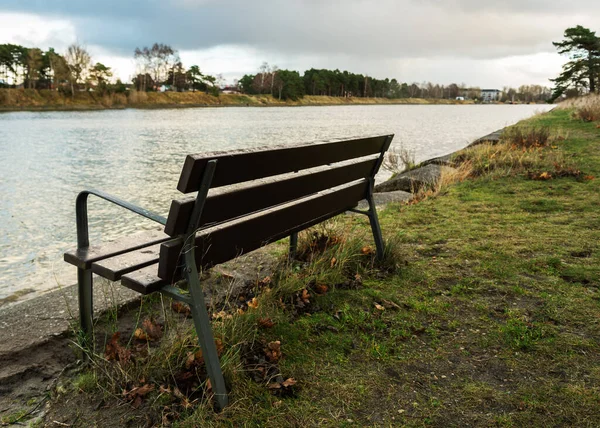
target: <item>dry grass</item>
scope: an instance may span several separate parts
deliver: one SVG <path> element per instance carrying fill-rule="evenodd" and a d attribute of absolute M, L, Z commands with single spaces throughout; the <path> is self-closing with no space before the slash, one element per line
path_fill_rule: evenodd
<path fill-rule="evenodd" d="M 391 172 L 394 174 L 398 174 L 415 168 L 416 166 L 414 150 L 409 150 L 401 145 L 397 148 L 391 149 L 386 153 L 382 166 L 386 170 Z"/>
<path fill-rule="evenodd" d="M 594 94 L 567 100 L 558 105 L 563 109 L 573 109 L 573 117 L 584 122 L 591 122 L 600 121 L 600 95 Z"/>

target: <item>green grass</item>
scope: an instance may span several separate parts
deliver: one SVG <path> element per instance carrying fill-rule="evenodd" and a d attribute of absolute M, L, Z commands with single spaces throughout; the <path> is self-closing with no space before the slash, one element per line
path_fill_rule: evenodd
<path fill-rule="evenodd" d="M 339 221 L 335 231 L 343 240 L 293 266 L 279 269 L 269 285 L 256 292 L 258 307 L 215 323 L 215 330 L 225 343 L 225 368 L 232 404 L 219 414 L 212 410 L 210 400 L 204 399 L 185 410 L 177 410 L 176 426 L 468 426 L 598 426 L 600 422 L 600 231 L 600 179 L 556 178 L 544 181 L 529 179 L 527 167 L 505 174 L 485 174 L 445 187 L 442 192 L 417 204 L 388 206 L 379 216 L 386 240 L 392 243 L 385 269 L 378 269 L 360 247 L 371 244 L 367 222 L 357 215 Z M 587 175 L 600 177 L 600 133 L 595 124 L 573 120 L 569 110 L 556 110 L 529 120 L 530 125 L 547 126 L 568 136 L 535 153 L 542 158 L 557 151 Z M 141 358 L 128 372 L 131 381 L 145 374 L 146 382 L 156 382 L 157 388 L 146 400 L 142 411 L 159 416 L 167 406 L 172 410 L 176 401 L 159 397 L 158 384 L 168 384 L 173 365 L 182 365 L 187 351 L 195 349 L 191 331 L 173 325 L 185 333 L 173 341 L 150 349 L 158 355 L 169 355 L 170 369 L 158 358 Z M 274 396 L 263 382 L 257 382 L 241 362 L 244 348 L 280 340 L 283 357 L 277 363 L 282 376 L 298 381 L 288 396 Z M 115 402 L 125 378 L 113 374 L 113 384 L 98 376 L 95 395 L 108 394 Z M 310 311 L 299 310 L 295 303 L 305 287 L 310 293 Z M 75 384 L 89 392 L 91 377 L 84 373 Z M 268 317 L 275 323 L 272 328 L 259 328 L 257 321 Z M 327 293 L 314 293 L 314 284 L 328 285 Z M 529 166 L 546 165 L 544 159 Z"/>

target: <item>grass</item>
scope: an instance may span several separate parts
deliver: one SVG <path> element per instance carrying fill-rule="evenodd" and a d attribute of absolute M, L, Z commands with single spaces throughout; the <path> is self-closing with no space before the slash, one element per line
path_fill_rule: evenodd
<path fill-rule="evenodd" d="M 120 317 L 121 346 L 128 344 L 133 356 L 125 365 L 97 358 L 98 365 L 69 380 L 69 391 L 54 400 L 48 418 L 71 424 L 74 402 L 81 402 L 79 410 L 103 400 L 114 423 L 118 419 L 114 412 L 122 412 L 133 426 L 145 424 L 187 426 L 544 426 L 597 426 L 600 422 L 600 318 L 600 214 L 598 204 L 600 164 L 600 132 L 594 124 L 574 119 L 571 109 L 557 109 L 519 125 L 551 130 L 547 143 L 522 147 L 512 141 L 471 149 L 457 157 L 463 167 L 460 176 L 449 179 L 415 205 L 390 205 L 379 215 L 389 255 L 384 266 L 374 264 L 367 219 L 357 216 L 341 217 L 333 227 L 319 228 L 302 236 L 299 261 L 291 265 L 282 265 L 242 296 L 236 296 L 216 313 L 213 325 L 223 348 L 223 362 L 232 404 L 219 414 L 213 411 L 201 364 L 192 367 L 195 381 L 187 391 L 185 382 L 176 378 L 197 349 L 189 320 L 172 310 L 168 301 L 149 302 L 127 322 Z M 163 324 L 162 340 L 146 342 L 132 338 L 136 322 L 151 318 Z M 131 389 L 147 384 L 154 386 L 135 407 Z M 583 174 L 555 174 L 557 165 Z M 297 382 L 289 387 L 281 384 L 289 378 Z M 543 171 L 552 175 L 547 179 L 538 179 Z M 176 385 L 184 398 L 173 392 Z M 273 347 L 281 352 L 273 358 Z M 278 247 L 283 260 L 283 245 Z"/>

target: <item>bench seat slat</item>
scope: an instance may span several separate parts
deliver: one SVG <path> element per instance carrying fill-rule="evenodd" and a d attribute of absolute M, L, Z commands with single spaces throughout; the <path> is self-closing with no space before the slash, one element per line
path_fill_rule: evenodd
<path fill-rule="evenodd" d="M 220 152 L 187 156 L 184 165 L 177 188 L 184 193 L 198 191 L 201 178 L 207 163 L 211 160 L 218 159 L 218 165 L 211 183 L 211 187 L 218 187 L 272 176 L 361 157 L 381 152 L 391 135 L 382 136 L 340 140 L 292 146 L 269 147 L 261 149 Z"/>
<path fill-rule="evenodd" d="M 218 226 L 203 230 L 196 238 L 196 248 L 195 252 L 198 266 L 208 267 L 231 259 L 318 223 L 353 207 L 361 200 L 365 198 L 370 183 L 363 179 L 345 186 L 332 189 L 295 201 L 250 215 Z M 171 281 L 176 278 L 176 272 L 178 267 L 182 262 L 181 252 L 183 245 L 181 238 L 161 244 L 158 277 Z"/>
<path fill-rule="evenodd" d="M 92 271 L 97 274 L 112 281 L 117 281 L 125 274 L 142 268 L 149 265 L 157 263 L 159 258 L 160 243 L 116 256 L 92 263 Z"/>
<path fill-rule="evenodd" d="M 162 279 L 157 276 L 157 266 L 154 264 L 135 271 L 124 274 L 121 278 L 121 284 L 144 295 L 152 293 L 159 290 L 164 286 L 169 284 L 169 282 Z"/>
<path fill-rule="evenodd" d="M 160 229 L 154 229 L 147 231 L 126 236 L 113 242 L 81 248 L 69 251 L 64 254 L 64 260 L 69 263 L 83 269 L 89 269 L 93 263 L 104 259 L 160 243 L 172 238 L 166 234 Z"/>
<path fill-rule="evenodd" d="M 305 196 L 368 176 L 374 170 L 378 155 L 360 159 L 355 162 L 347 162 L 304 171 L 279 178 L 268 178 L 244 187 L 230 191 L 209 195 L 206 200 L 201 219 L 201 227 L 211 224 L 216 224 Z M 195 198 L 187 198 L 178 200 L 173 200 L 165 228 L 165 233 L 171 236 L 185 233 L 194 206 Z"/>

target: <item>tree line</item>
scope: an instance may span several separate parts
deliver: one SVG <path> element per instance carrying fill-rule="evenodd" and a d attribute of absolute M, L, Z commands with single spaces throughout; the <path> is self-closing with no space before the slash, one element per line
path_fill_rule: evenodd
<path fill-rule="evenodd" d="M 112 68 L 94 60 L 84 46 L 74 43 L 68 47 L 65 53 L 61 54 L 50 48 L 46 51 L 14 44 L 0 44 L 0 87 L 22 87 L 30 89 L 46 89 L 60 91 L 74 95 L 76 91 L 93 89 L 101 94 L 126 91 L 128 86 L 118 79 L 114 83 Z M 222 77 L 209 75 L 201 72 L 199 66 L 195 65 L 185 70 L 176 50 L 167 44 L 156 43 L 149 47 L 136 48 L 133 55 L 136 63 L 136 75 L 132 80 L 132 88 L 142 91 L 155 91 L 164 86 L 171 90 L 183 91 L 188 90 L 199 90 L 218 95 Z"/>
<path fill-rule="evenodd" d="M 280 99 L 297 99 L 307 95 L 323 95 L 335 97 L 378 97 L 394 99 L 407 98 L 448 99 L 464 98 L 478 100 L 481 96 L 481 89 L 477 87 L 470 87 L 465 84 L 452 83 L 448 85 L 435 84 L 431 82 L 414 83 L 400 82 L 394 78 L 377 79 L 370 76 L 346 71 L 310 68 L 301 75 L 298 71 L 281 70 L 276 66 L 271 66 L 265 62 L 261 66 L 256 74 L 246 74 L 238 82 L 238 86 L 241 91 L 248 94 L 269 94 Z M 538 85 L 523 85 L 518 88 L 504 87 L 502 91 L 501 102 L 545 102 L 551 97 L 551 89 Z"/>
<path fill-rule="evenodd" d="M 61 91 L 74 95 L 75 91 L 92 89 L 101 93 L 125 92 L 128 86 L 142 92 L 162 90 L 185 91 L 202 91 L 215 95 L 219 95 L 219 89 L 224 83 L 222 76 L 203 73 L 197 64 L 185 69 L 176 49 L 169 45 L 161 43 L 136 48 L 132 54 L 137 68 L 129 86 L 118 80 L 114 81 L 112 68 L 99 62 L 94 62 L 88 51 L 82 45 L 75 43 L 68 47 L 65 53 L 61 54 L 50 48 L 46 51 L 12 44 L 0 44 L 0 87 L 23 87 L 33 89 L 48 89 Z M 281 100 L 295 100 L 307 95 L 323 95 L 335 97 L 378 97 L 395 99 L 406 98 L 449 99 L 461 98 L 478 100 L 481 95 L 481 88 L 454 83 L 443 85 L 430 82 L 414 83 L 401 82 L 394 78 L 379 79 L 366 75 L 346 71 L 310 68 L 303 73 L 293 70 L 283 70 L 264 62 L 256 74 L 247 74 L 234 83 L 234 89 L 246 94 L 269 94 Z M 518 88 L 504 87 L 500 101 L 507 102 L 544 102 L 553 95 L 550 89 L 537 85 L 525 85 Z M 586 83 L 578 82 L 580 88 Z"/>

